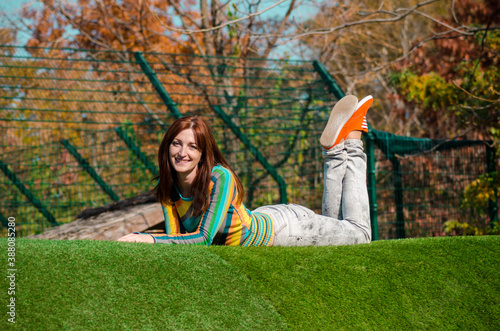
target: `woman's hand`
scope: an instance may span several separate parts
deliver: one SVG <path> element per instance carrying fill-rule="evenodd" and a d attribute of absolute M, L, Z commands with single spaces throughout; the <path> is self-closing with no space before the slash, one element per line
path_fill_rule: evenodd
<path fill-rule="evenodd" d="M 134 242 L 151 243 L 155 243 L 155 242 L 154 238 L 150 235 L 138 234 L 133 233 L 126 235 L 118 239 L 118 241 L 127 242 Z"/>

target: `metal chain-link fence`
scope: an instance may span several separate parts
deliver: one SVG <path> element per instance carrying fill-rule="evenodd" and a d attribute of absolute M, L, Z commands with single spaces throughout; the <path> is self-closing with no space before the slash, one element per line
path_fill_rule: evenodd
<path fill-rule="evenodd" d="M 165 130 L 176 118 L 186 115 L 200 115 L 210 124 L 222 151 L 243 181 L 246 191 L 245 205 L 251 209 L 266 204 L 293 202 L 321 212 L 323 165 L 318 139 L 332 106 L 344 94 L 322 65 L 318 62 L 210 57 L 173 54 L 110 52 L 69 49 L 0 46 L 0 137 L 0 221 L 5 225 L 8 217 L 16 217 L 19 235 L 38 233 L 51 226 L 69 222 L 82 210 L 133 196 L 152 189 L 155 185 L 151 180 L 157 173 L 156 152 Z M 484 176 L 495 171 L 494 153 L 482 142 L 462 142 L 445 150 L 438 147 L 448 145 L 434 141 L 427 147 L 416 142 L 414 151 L 394 149 L 399 143 L 409 147 L 409 141 L 374 130 L 367 137 L 369 164 L 368 180 L 375 237 L 388 238 L 444 235 L 450 220 L 467 221 L 467 191 Z M 484 210 L 474 209 L 474 218 L 484 226 L 491 226 L 498 217 L 498 195 L 495 190 Z"/>

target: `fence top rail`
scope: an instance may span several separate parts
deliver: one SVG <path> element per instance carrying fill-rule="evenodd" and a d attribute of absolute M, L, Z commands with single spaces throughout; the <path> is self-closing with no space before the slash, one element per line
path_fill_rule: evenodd
<path fill-rule="evenodd" d="M 389 157 L 396 155 L 410 156 L 441 151 L 458 148 L 471 146 L 486 145 L 492 145 L 493 141 L 477 140 L 438 139 L 419 138 L 399 136 L 386 132 L 372 129 L 368 137 L 374 140 L 376 145 L 381 149 L 381 151 Z"/>

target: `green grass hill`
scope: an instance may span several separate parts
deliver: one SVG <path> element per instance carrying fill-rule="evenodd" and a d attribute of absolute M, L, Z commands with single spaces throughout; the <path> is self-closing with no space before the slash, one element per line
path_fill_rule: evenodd
<path fill-rule="evenodd" d="M 4 277 L 0 283 L 0 301 L 3 308 L 0 329 L 49 330 L 285 330 L 500 330 L 500 236 L 452 237 L 379 241 L 366 245 L 331 247 L 274 247 L 266 248 L 173 246 L 99 241 L 57 241 L 26 239 L 16 239 L 15 284 L 15 324 L 10 323 L 7 304 L 12 296 L 8 294 L 11 278 Z M 7 240 L 3 237 L 0 241 L 4 273 L 8 275 L 7 254 Z"/>

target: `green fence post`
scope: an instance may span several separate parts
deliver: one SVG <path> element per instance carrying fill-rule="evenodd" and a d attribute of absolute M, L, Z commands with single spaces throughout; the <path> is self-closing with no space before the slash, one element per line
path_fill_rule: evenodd
<path fill-rule="evenodd" d="M 7 165 L 0 160 L 0 168 L 4 173 L 13 183 L 35 208 L 37 208 L 42 215 L 48 220 L 51 225 L 55 226 L 59 225 L 55 218 L 45 207 L 39 200 L 35 198 L 35 197 L 17 177 L 14 172 L 9 169 Z"/>
<path fill-rule="evenodd" d="M 287 199 L 286 184 L 282 177 L 278 174 L 276 170 L 250 141 L 243 133 L 239 128 L 223 110 L 218 106 L 213 106 L 213 108 L 216 113 L 233 132 L 237 137 L 250 151 L 269 173 L 277 182 L 279 187 L 280 197 L 280 203 L 287 204 Z"/>
<path fill-rule="evenodd" d="M 116 193 L 112 190 L 90 165 L 66 139 L 60 141 L 61 143 L 77 161 L 80 165 L 94 180 L 113 201 L 119 201 L 120 199 Z"/>
<path fill-rule="evenodd" d="M 370 205 L 371 229 L 372 229 L 372 241 L 378 240 L 378 208 L 376 192 L 375 162 L 374 147 L 374 139 L 373 135 L 370 131 L 366 136 L 367 154 L 367 182 L 368 190 Z"/>
<path fill-rule="evenodd" d="M 393 168 L 394 185 L 394 189 L 396 208 L 396 231 L 398 239 L 402 239 L 406 237 L 405 232 L 405 221 L 403 209 L 403 192 L 402 181 L 401 166 L 399 161 L 395 155 L 392 155 L 390 158 Z"/>
<path fill-rule="evenodd" d="M 498 206 L 496 197 L 498 196 L 498 187 L 494 187 L 494 195 L 495 199 L 490 198 L 488 204 L 488 211 L 491 224 L 492 228 L 498 221 Z M 496 171 L 495 158 L 495 149 L 487 144 L 486 147 L 486 154 L 487 168 L 487 172 L 490 174 Z"/>
<path fill-rule="evenodd" d="M 315 70 L 316 70 L 327 87 L 329 92 L 333 94 L 338 100 L 342 99 L 345 95 L 344 93 L 336 82 L 331 76 L 326 69 L 323 64 L 316 60 L 314 61 L 313 62 L 313 66 Z"/>
<path fill-rule="evenodd" d="M 145 59 L 142 52 L 135 52 L 134 56 L 139 65 L 150 81 L 160 97 L 170 111 L 177 120 L 183 116 L 178 109 L 175 103 L 171 98 L 159 80 L 156 74 Z"/>
<path fill-rule="evenodd" d="M 156 176 L 158 173 L 158 169 L 140 149 L 139 145 L 135 144 L 132 138 L 131 138 L 125 133 L 121 127 L 116 127 L 115 131 L 119 137 L 123 140 L 129 149 L 145 166 L 151 173 L 152 175 Z"/>

